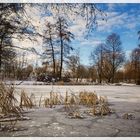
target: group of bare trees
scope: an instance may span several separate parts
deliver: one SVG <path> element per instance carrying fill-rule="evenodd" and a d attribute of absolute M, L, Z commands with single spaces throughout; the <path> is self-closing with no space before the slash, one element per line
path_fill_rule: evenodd
<path fill-rule="evenodd" d="M 17 53 L 16 48 L 25 49 L 20 46 L 15 46 L 13 42 L 14 38 L 16 40 L 21 40 L 24 38 L 31 38 L 31 35 L 32 33 L 29 29 L 31 30 L 33 27 L 30 23 L 26 17 L 25 10 L 24 12 L 25 4 L 19 4 L 13 3 L 15 4 L 9 3 L 1 3 L 0 6 L 0 78 L 2 78 L 2 79 L 6 76 L 10 77 L 10 74 L 15 75 L 15 71 L 17 70 Z"/>
<path fill-rule="evenodd" d="M 71 17 L 73 17 L 75 21 L 78 15 L 86 20 L 86 24 L 85 25 L 87 28 L 87 34 L 91 33 L 98 23 L 97 20 L 98 15 L 101 15 L 103 21 L 106 15 L 99 9 L 97 8 L 95 4 L 88 4 L 82 3 L 84 4 L 48 4 L 46 8 L 51 7 L 49 8 L 53 10 L 52 11 L 55 9 L 55 14 L 52 12 L 50 13 L 55 15 L 56 22 L 54 23 L 47 22 L 46 25 L 44 32 L 43 39 L 43 45 L 44 49 L 43 58 L 46 58 L 46 61 L 52 64 L 53 68 L 53 75 L 59 77 L 60 81 L 62 78 L 62 73 L 64 65 L 64 61 L 66 64 L 68 60 L 69 61 L 71 57 L 68 56 L 73 49 L 72 45 L 71 47 L 70 44 L 71 40 L 75 38 L 74 37 L 73 33 L 70 32 L 69 28 L 69 24 L 67 20 L 71 20 L 72 23 L 73 21 L 72 22 Z"/>
<path fill-rule="evenodd" d="M 34 71 L 32 66 L 30 66 L 26 60 L 26 56 L 20 56 L 20 60 L 17 52 L 17 48 L 23 50 L 26 48 L 20 46 L 20 44 L 16 47 L 12 40 L 23 40 L 26 38 L 30 39 L 30 41 L 34 40 L 39 35 L 43 40 L 43 46 L 44 52 L 40 55 L 44 61 L 43 66 L 35 69 L 38 75 L 41 73 L 51 73 L 55 77 L 59 77 L 60 81 L 63 78 L 64 74 L 71 78 L 75 78 L 77 81 L 84 78 L 88 79 L 92 79 L 92 81 L 98 81 L 99 83 L 106 82 L 113 82 L 119 81 L 118 79 L 131 82 L 132 81 L 136 82 L 136 83 L 140 81 L 140 47 L 138 47 L 133 50 L 129 61 L 125 61 L 125 54 L 122 48 L 122 44 L 119 34 L 113 33 L 107 37 L 104 43 L 99 44 L 93 52 L 91 52 L 90 59 L 92 61 L 92 65 L 88 67 L 80 63 L 80 57 L 79 52 L 73 53 L 71 56 L 70 52 L 74 49 L 70 44 L 70 43 L 75 36 L 70 32 L 69 27 L 69 23 L 72 23 L 79 16 L 85 19 L 86 23 L 85 27 L 87 28 L 87 34 L 93 33 L 94 29 L 98 23 L 98 14 L 104 21 L 106 16 L 101 10 L 97 8 L 95 4 L 48 4 L 44 5 L 40 4 L 17 4 L 19 3 L 11 4 L 5 4 L 0 4 L 0 78 L 7 77 L 11 77 L 17 79 L 25 79 L 29 77 L 30 73 Z M 38 6 L 46 12 L 51 13 L 55 20 L 53 23 L 46 21 L 44 31 L 42 35 L 36 31 L 36 29 L 29 19 L 25 9 L 27 5 L 30 7 Z M 64 72 L 63 71 L 64 69 L 68 69 Z M 67 21 L 69 18 L 69 22 Z"/>
<path fill-rule="evenodd" d="M 114 33 L 112 33 L 112 34 L 108 36 L 105 42 L 98 45 L 94 51 L 92 52 L 90 57 L 92 58 L 93 62 L 94 69 L 96 70 L 97 75 L 96 75 L 99 82 L 99 83 L 106 82 L 113 82 L 111 83 L 118 82 L 128 82 L 132 83 L 140 84 L 140 48 L 139 46 L 133 49 L 130 55 L 130 56 L 129 60 L 126 60 L 124 51 L 123 51 L 122 47 L 122 43 L 120 39 L 120 36 Z"/>
<path fill-rule="evenodd" d="M 99 44 L 96 48 L 91 54 L 91 60 L 93 61 L 93 65 L 95 66 L 97 73 L 99 81 L 99 83 L 102 83 L 103 80 L 107 80 L 105 81 L 114 83 L 114 81 L 115 75 L 117 71 L 124 62 L 125 58 L 125 55 L 122 49 L 121 43 L 120 36 L 115 33 L 113 33 L 107 37 L 105 43 L 103 43 Z"/>
<path fill-rule="evenodd" d="M 140 48 L 139 46 L 135 48 L 134 48 L 131 53 L 130 56 L 130 60 L 126 62 L 125 66 L 124 67 L 124 71 L 125 79 L 129 82 L 134 82 L 138 84 L 140 84 Z"/>
<path fill-rule="evenodd" d="M 70 46 L 71 39 L 75 38 L 74 37 L 74 35 L 69 31 L 68 27 L 68 23 L 66 19 L 62 17 L 58 17 L 57 22 L 52 24 L 48 22 L 46 25 L 46 28 L 44 34 L 44 43 L 43 45 L 45 50 L 44 55 L 46 55 L 48 59 L 49 56 L 50 58 L 50 63 L 52 60 L 53 68 L 53 75 L 55 76 L 59 76 L 60 80 L 62 77 L 62 75 L 63 63 L 68 54 L 70 54 L 70 51 L 74 49 Z M 59 73 L 56 73 L 56 62 L 57 60 L 60 64 Z"/>
<path fill-rule="evenodd" d="M 52 58 L 53 64 L 53 74 L 59 76 L 61 80 L 65 58 L 69 53 L 72 48 L 69 44 L 69 43 L 73 37 L 73 35 L 69 32 L 68 28 L 68 24 L 66 20 L 67 19 L 72 20 L 69 18 L 73 17 L 77 18 L 77 16 L 81 16 L 83 18 L 87 21 L 85 26 L 87 27 L 88 33 L 97 23 L 97 16 L 100 15 L 104 16 L 103 12 L 97 8 L 95 4 L 33 4 L 3 3 L 4 4 L 0 4 L 0 72 L 1 78 L 5 77 L 6 75 L 9 77 L 8 75 L 16 75 L 14 76 L 12 77 L 19 77 L 21 76 L 17 76 L 19 72 L 20 71 L 26 67 L 24 66 L 23 68 L 17 67 L 19 62 L 17 62 L 17 48 L 25 50 L 25 48 L 20 46 L 20 44 L 19 43 L 17 47 L 13 42 L 13 40 L 24 40 L 25 38 L 29 38 L 31 42 L 34 39 L 31 37 L 36 37 L 36 35 L 40 35 L 40 34 L 35 31 L 36 28 L 33 26 L 31 18 L 29 21 L 28 17 L 28 13 L 26 12 L 26 8 L 35 7 L 39 7 L 46 15 L 49 13 L 56 18 L 57 18 L 57 22 L 53 25 L 48 23 L 46 26 L 46 31 L 43 36 L 42 34 L 41 36 L 44 38 L 44 46 L 46 45 L 44 54 L 48 55 Z M 55 25 L 54 29 L 53 27 Z"/>
<path fill-rule="evenodd" d="M 0 73 L 5 66 L 6 68 L 7 63 L 10 63 L 10 60 L 14 59 L 16 54 L 15 53 L 13 49 L 14 48 L 9 48 L 13 45 L 11 39 L 13 35 L 17 28 L 16 27 L 14 24 L 18 25 L 18 21 L 14 21 L 14 23 L 12 23 L 13 21 L 12 13 L 15 13 L 16 15 L 16 9 L 15 5 L 5 4 L 1 4 L 0 7 Z"/>

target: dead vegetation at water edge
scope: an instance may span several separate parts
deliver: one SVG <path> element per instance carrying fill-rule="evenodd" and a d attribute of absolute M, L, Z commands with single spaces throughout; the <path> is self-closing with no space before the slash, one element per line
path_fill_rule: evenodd
<path fill-rule="evenodd" d="M 10 86 L 8 86 L 4 85 L 1 81 L 0 86 L 0 116 L 14 115 L 19 117 L 23 114 L 21 114 L 22 110 L 17 104 L 18 104 L 18 102 L 14 95 L 14 85 Z"/>
<path fill-rule="evenodd" d="M 0 131 L 12 131 L 19 130 L 15 127 L 17 123 L 20 120 L 26 120 L 29 118 L 24 117 L 23 113 L 23 109 L 19 105 L 19 103 L 14 94 L 15 93 L 15 89 L 14 85 L 12 85 L 8 86 L 1 82 L 0 83 Z"/>
<path fill-rule="evenodd" d="M 64 110 L 65 113 L 66 111 L 66 117 L 72 119 L 83 119 L 85 118 L 85 114 L 89 116 L 101 116 L 108 115 L 112 112 L 108 104 L 108 102 L 107 97 L 98 96 L 95 92 L 91 92 L 83 91 L 76 93 L 75 92 L 70 90 L 66 91 L 65 95 L 61 95 L 61 94 L 62 93 L 50 91 L 49 96 L 43 97 L 42 95 L 39 100 L 39 102 L 33 93 L 31 95 L 24 90 L 21 91 L 20 96 L 20 100 L 18 101 L 15 96 L 14 93 L 14 89 L 15 89 L 14 85 L 8 86 L 2 83 L 0 83 L 0 129 L 1 131 L 5 131 L 7 129 L 14 130 L 12 131 L 16 130 L 15 127 L 17 123 L 17 121 L 26 119 L 23 115 L 23 111 L 27 109 L 27 110 L 31 109 L 35 107 L 39 108 L 41 107 L 50 108 L 54 108 L 61 105 Z"/>
<path fill-rule="evenodd" d="M 84 118 L 82 114 L 86 113 L 86 114 L 94 116 L 101 116 L 108 115 L 114 112 L 110 108 L 108 102 L 107 97 L 99 96 L 94 92 L 91 92 L 83 91 L 78 94 L 77 94 L 72 91 L 70 92 L 69 93 L 67 92 L 66 91 L 65 96 L 62 97 L 59 93 L 59 95 L 56 93 L 51 92 L 49 97 L 44 100 L 45 107 L 49 107 L 52 108 L 57 106 L 58 105 L 63 105 L 64 111 L 68 113 L 66 114 L 70 117 L 68 118 Z M 84 112 L 83 109 L 81 112 L 81 108 L 85 108 Z"/>

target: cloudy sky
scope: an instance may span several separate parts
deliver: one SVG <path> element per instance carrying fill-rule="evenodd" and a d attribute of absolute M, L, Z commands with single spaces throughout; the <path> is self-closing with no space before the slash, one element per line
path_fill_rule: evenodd
<path fill-rule="evenodd" d="M 81 36 L 78 40 L 75 40 L 73 44 L 77 44 L 72 46 L 76 46 L 80 48 L 80 52 L 82 57 L 81 59 L 82 63 L 87 64 L 89 64 L 89 57 L 90 53 L 96 46 L 98 44 L 101 42 L 104 42 L 107 36 L 114 32 L 115 33 L 119 34 L 122 42 L 122 46 L 126 54 L 127 58 L 128 58 L 130 53 L 133 48 L 137 47 L 138 41 L 138 37 L 137 33 L 140 29 L 140 4 L 98 4 L 97 6 L 104 10 L 107 14 L 107 22 L 100 21 L 99 20 L 97 29 L 93 32 L 92 36 L 88 39 L 84 39 L 82 35 Z M 78 24 L 76 29 L 75 27 L 75 30 L 79 36 L 78 28 Z M 79 27 L 80 25 L 81 21 L 80 23 L 79 21 Z"/>
<path fill-rule="evenodd" d="M 128 57 L 130 53 L 133 48 L 137 47 L 138 41 L 138 37 L 137 33 L 140 29 L 140 4 L 103 4 L 99 3 L 101 4 L 96 4 L 99 9 L 103 10 L 106 14 L 106 19 L 107 20 L 103 21 L 99 19 L 98 22 L 98 27 L 92 32 L 88 38 L 84 37 L 87 35 L 85 35 L 86 27 L 85 28 L 86 21 L 82 18 L 77 16 L 76 20 L 72 23 L 70 27 L 70 31 L 75 35 L 75 40 L 72 41 L 72 46 L 76 49 L 80 48 L 81 63 L 85 65 L 89 65 L 89 56 L 91 52 L 99 43 L 104 42 L 105 42 L 106 37 L 112 33 L 116 33 L 119 34 L 122 42 L 122 46 L 125 52 L 127 57 Z M 42 14 L 39 9 L 35 8 L 29 9 L 31 8 L 27 8 L 27 12 L 28 14 L 31 18 L 32 23 L 37 26 L 39 32 L 42 32 L 44 28 L 44 23 L 46 20 L 52 22 L 56 21 L 55 20 L 48 12 Z M 41 53 L 42 51 L 42 39 L 38 37 L 38 42 L 33 43 L 27 40 L 20 43 L 20 45 L 28 48 L 33 47 Z M 29 61 L 30 59 L 34 64 L 34 60 L 40 58 L 37 56 L 32 54 L 28 54 Z M 17 45 L 19 43 L 15 41 Z"/>

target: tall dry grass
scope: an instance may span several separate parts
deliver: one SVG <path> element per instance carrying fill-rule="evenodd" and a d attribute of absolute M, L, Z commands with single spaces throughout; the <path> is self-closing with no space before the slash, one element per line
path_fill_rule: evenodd
<path fill-rule="evenodd" d="M 17 102 L 18 102 L 14 95 L 14 85 L 10 86 L 7 86 L 1 82 L 0 83 L 0 113 L 4 115 L 11 115 L 13 114 L 17 116 L 21 116 L 22 109 L 18 106 L 17 107 Z"/>
<path fill-rule="evenodd" d="M 80 103 L 81 105 L 85 105 L 89 106 L 96 105 L 98 102 L 98 98 L 95 92 L 89 92 L 83 91 L 85 92 L 80 92 L 79 95 Z"/>
<path fill-rule="evenodd" d="M 18 118 L 21 118 L 23 116 L 22 113 L 22 109 L 18 106 L 18 102 L 14 95 L 14 85 L 12 85 L 8 86 L 1 82 L 0 83 L 0 130 L 3 131 L 11 131 L 15 130 L 15 126 L 17 123 Z M 13 118 L 15 119 L 10 119 Z"/>
<path fill-rule="evenodd" d="M 83 91 L 78 94 L 78 95 L 71 91 L 68 94 L 68 90 L 63 97 L 59 94 L 58 94 L 51 92 L 50 93 L 50 97 L 45 98 L 44 103 L 45 107 L 49 107 L 51 108 L 56 106 L 57 105 L 64 105 L 64 108 L 66 112 L 68 112 L 72 117 L 78 116 L 76 117 L 80 118 L 80 109 L 79 111 L 80 106 L 84 106 L 88 109 L 87 110 L 89 109 L 90 114 L 95 115 L 101 115 L 99 116 L 108 115 L 110 112 L 111 114 L 111 109 L 109 107 L 107 97 L 99 96 L 94 92 L 89 92 Z M 73 116 L 72 115 L 73 113 Z"/>
<path fill-rule="evenodd" d="M 35 106 L 36 106 L 35 98 L 34 94 L 31 94 L 30 98 L 27 93 L 23 90 L 21 91 L 20 100 L 20 108 L 30 108 L 30 109 L 34 107 Z"/>
<path fill-rule="evenodd" d="M 20 98 L 20 102 L 18 107 L 17 103 L 18 104 L 17 100 L 14 95 L 14 86 L 8 86 L 4 85 L 1 81 L 0 86 L 0 113 L 4 115 L 13 114 L 20 116 L 23 108 L 28 108 L 30 109 L 38 105 L 40 107 L 43 101 L 43 104 L 43 105 L 48 108 L 52 108 L 58 105 L 63 105 L 65 109 L 65 111 L 71 114 L 77 114 L 74 116 L 79 116 L 80 112 L 79 108 L 82 106 L 84 106 L 88 109 L 86 110 L 90 109 L 90 113 L 93 115 L 100 115 L 102 116 L 111 113 L 111 109 L 109 107 L 107 97 L 97 96 L 98 95 L 94 92 L 90 92 L 84 91 L 78 93 L 78 94 L 72 91 L 68 92 L 68 90 L 63 97 L 60 93 L 50 92 L 49 97 L 45 97 L 44 100 L 42 100 L 42 95 L 39 101 L 39 103 L 36 103 L 36 99 L 33 93 L 29 96 L 24 90 L 21 91 Z"/>

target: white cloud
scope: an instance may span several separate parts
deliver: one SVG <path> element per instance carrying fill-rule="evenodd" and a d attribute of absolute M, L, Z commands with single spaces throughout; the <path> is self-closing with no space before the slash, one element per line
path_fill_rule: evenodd
<path fill-rule="evenodd" d="M 35 6 L 35 8 L 33 5 L 33 7 L 26 5 L 25 9 L 27 16 L 28 19 L 31 23 L 33 25 L 36 27 L 36 31 L 37 29 L 40 33 L 41 29 L 40 27 L 42 26 L 43 22 L 43 18 L 41 18 L 41 9 L 39 7 Z"/>
<path fill-rule="evenodd" d="M 109 3 L 107 4 L 108 8 L 109 11 L 113 11 L 116 6 L 116 4 L 114 3 Z"/>
<path fill-rule="evenodd" d="M 111 11 L 107 13 L 107 22 L 104 21 L 99 19 L 97 31 L 100 32 L 112 32 L 114 28 L 115 29 L 119 29 L 124 28 L 129 30 L 133 30 L 140 22 L 140 18 L 138 14 L 137 18 L 134 14 L 134 13 L 129 15 L 127 12 L 123 13 L 119 12 L 115 12 L 115 8 L 116 4 L 108 4 L 108 6 L 110 10 Z M 71 23 L 70 30 L 75 36 L 75 38 L 79 43 L 78 47 L 79 46 L 93 46 L 93 47 L 101 43 L 101 39 L 100 37 L 91 39 L 88 40 L 84 39 L 84 34 L 86 30 L 86 20 L 83 18 L 79 16 L 78 15 L 75 19 L 74 15 L 70 15 L 69 19 L 73 19 L 73 23 Z M 53 23 L 57 20 L 55 18 L 51 16 L 43 17 L 40 16 L 40 10 L 36 8 L 28 8 L 28 6 L 26 11 L 33 25 L 35 25 L 37 30 L 41 33 L 43 32 L 44 26 L 44 22 L 48 21 L 52 23 Z M 42 38 L 38 37 L 37 38 L 38 42 L 31 42 L 30 40 L 26 40 L 20 41 L 15 40 L 15 44 L 21 47 L 30 48 L 34 47 L 39 53 L 41 53 L 42 43 Z M 29 54 L 28 57 L 29 61 L 35 61 L 36 57 L 34 54 Z M 129 54 L 129 52 L 126 53 Z"/>
<path fill-rule="evenodd" d="M 120 9 L 124 8 L 124 6 L 128 5 L 125 3 L 112 3 L 114 2 L 110 3 L 107 4 L 108 10 L 108 11 L 112 12 L 110 11 L 115 11 L 117 9 L 115 8 L 120 8 Z"/>
<path fill-rule="evenodd" d="M 42 52 L 42 38 L 38 36 L 36 38 L 36 41 L 32 41 L 28 39 L 24 38 L 23 40 L 13 39 L 13 44 L 18 47 L 23 48 L 25 48 L 23 49 L 18 49 L 17 48 L 17 53 L 22 55 L 25 52 L 27 52 L 26 55 L 28 62 L 33 63 L 35 63 L 36 59 L 40 57 L 34 53 L 29 51 L 29 52 L 25 50 L 24 49 L 27 49 L 31 50 L 31 48 L 35 48 L 35 49 L 40 55 Z M 42 34 L 43 30 L 43 28 L 42 28 L 44 24 L 44 18 L 41 18 L 41 12 L 39 8 L 35 7 L 29 7 L 27 4 L 26 7 L 25 6 L 27 16 L 26 17 L 31 23 L 31 24 L 35 26 L 37 32 L 41 34 Z"/>
<path fill-rule="evenodd" d="M 80 42 L 80 46 L 86 46 L 84 47 L 88 46 L 95 47 L 102 42 L 100 41 L 102 40 L 88 40 L 84 39 Z"/>
<path fill-rule="evenodd" d="M 122 15 L 117 14 L 119 13 L 114 12 L 112 13 L 107 13 L 108 18 L 106 24 L 105 22 L 99 21 L 98 30 L 99 31 L 104 31 L 108 32 L 112 30 L 113 27 L 121 27 L 121 24 L 122 26 L 124 22 L 123 17 L 127 15 L 122 14 Z"/>
<path fill-rule="evenodd" d="M 138 24 L 140 22 L 139 18 L 138 18 L 133 14 L 129 15 L 129 14 L 125 12 L 126 13 L 114 12 L 108 12 L 107 15 L 107 22 L 99 21 L 98 24 L 98 29 L 96 30 L 100 31 L 109 32 L 113 30 L 114 29 L 126 29 L 131 30 L 135 28 Z"/>
<path fill-rule="evenodd" d="M 48 16 L 45 18 L 45 22 L 55 23 L 56 21 L 53 16 Z"/>
<path fill-rule="evenodd" d="M 72 33 L 74 33 L 75 37 L 78 39 L 79 39 L 84 36 L 84 34 L 86 30 L 86 22 L 83 18 L 77 17 L 77 19 L 75 20 L 73 25 L 69 28 Z"/>
<path fill-rule="evenodd" d="M 125 26 L 129 29 L 134 29 L 136 27 L 136 23 L 134 22 L 133 23 L 129 23 Z"/>

